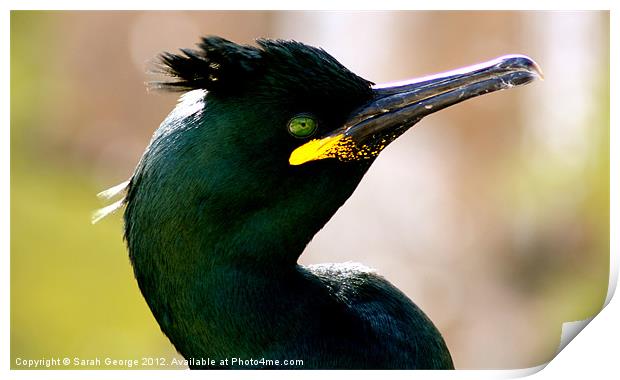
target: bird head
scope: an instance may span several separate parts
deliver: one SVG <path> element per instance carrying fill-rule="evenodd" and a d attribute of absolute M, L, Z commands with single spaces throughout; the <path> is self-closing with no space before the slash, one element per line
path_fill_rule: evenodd
<path fill-rule="evenodd" d="M 538 66 L 526 56 L 507 56 L 482 64 L 434 76 L 387 86 L 378 86 L 354 74 L 323 50 L 294 41 L 258 40 L 256 46 L 239 45 L 218 37 L 203 38 L 196 50 L 182 49 L 180 54 L 165 53 L 161 57 L 159 68 L 172 80 L 154 83 L 155 87 L 189 92 L 182 97 L 180 103 L 155 133 L 131 180 L 127 197 L 126 232 L 129 241 L 133 227 L 140 224 L 143 234 L 155 227 L 160 238 L 164 229 L 181 241 L 189 229 L 218 243 L 235 246 L 229 250 L 251 256 L 254 248 L 261 245 L 268 251 L 293 251 L 295 261 L 307 243 L 352 193 L 371 164 L 383 149 L 424 117 L 442 109 L 479 95 L 528 83 L 541 74 Z"/>

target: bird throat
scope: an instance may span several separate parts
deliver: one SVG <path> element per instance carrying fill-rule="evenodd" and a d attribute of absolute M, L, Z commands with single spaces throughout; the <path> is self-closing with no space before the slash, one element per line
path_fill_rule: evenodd
<path fill-rule="evenodd" d="M 257 212 L 246 223 L 232 224 L 221 218 L 208 225 L 201 222 L 188 223 L 183 220 L 200 220 L 179 211 L 170 212 L 176 217 L 164 218 L 153 210 L 161 210 L 160 203 L 147 198 L 135 199 L 129 203 L 125 214 L 127 243 L 136 279 L 145 299 L 162 330 L 186 360 L 203 358 L 252 357 L 263 355 L 277 342 L 287 341 L 287 336 L 298 336 L 300 331 L 304 331 L 303 321 L 323 319 L 309 314 L 320 312 L 321 306 L 316 296 L 321 291 L 296 263 L 306 245 L 351 193 L 344 193 L 330 201 L 339 206 L 314 207 L 312 214 L 300 209 L 300 215 L 295 215 L 289 207 L 280 207 L 268 213 Z M 304 229 L 289 220 L 304 220 Z M 192 212 L 200 208 L 186 208 Z"/>

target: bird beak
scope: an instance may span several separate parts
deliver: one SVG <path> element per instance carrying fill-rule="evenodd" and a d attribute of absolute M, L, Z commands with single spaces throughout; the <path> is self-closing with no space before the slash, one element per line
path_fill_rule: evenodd
<path fill-rule="evenodd" d="M 294 150 L 289 159 L 290 165 L 300 165 L 310 161 L 328 158 L 337 158 L 342 161 L 369 159 L 377 156 L 386 146 L 427 115 L 474 97 L 488 93 L 530 83 L 537 78 L 542 79 L 543 75 L 538 65 L 528 57 L 520 55 L 501 56 L 491 61 L 440 74 L 409 81 L 373 87 L 373 100 L 355 111 L 343 126 L 325 136 L 310 141 Z"/>

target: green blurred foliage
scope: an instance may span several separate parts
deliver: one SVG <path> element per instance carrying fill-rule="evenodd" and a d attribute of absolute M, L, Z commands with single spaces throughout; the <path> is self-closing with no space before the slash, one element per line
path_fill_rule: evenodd
<path fill-rule="evenodd" d="M 150 357 L 179 357 L 160 330 L 137 288 L 122 239 L 121 218 L 117 214 L 94 226 L 89 221 L 94 209 L 101 206 L 94 195 L 100 191 L 85 174 L 87 170 L 74 162 L 63 161 L 62 157 L 47 157 L 36 150 L 39 130 L 46 121 L 39 117 L 47 113 L 36 108 L 52 104 L 43 98 L 51 95 L 63 97 L 63 89 L 71 84 L 63 82 L 63 78 L 48 77 L 48 65 L 54 63 L 44 58 L 54 53 L 54 38 L 47 34 L 47 44 L 31 44 L 53 30 L 43 12 L 13 12 L 11 22 L 11 235 L 11 368 L 18 368 L 15 364 L 17 358 L 30 359 L 77 357 L 88 359 L 109 357 L 119 359 Z M 72 369 L 80 366 L 60 367 Z M 61 109 L 52 112 L 65 112 Z"/>

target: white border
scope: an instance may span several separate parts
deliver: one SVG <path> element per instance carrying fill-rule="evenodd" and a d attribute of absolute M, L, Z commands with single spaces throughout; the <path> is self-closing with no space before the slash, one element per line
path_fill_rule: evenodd
<path fill-rule="evenodd" d="M 149 9 L 171 10 L 176 9 L 226 9 L 230 10 L 249 9 L 261 10 L 276 9 L 317 10 L 393 10 L 408 9 L 429 10 L 440 9 L 461 10 L 467 9 L 476 10 L 590 10 L 611 9 L 611 67 L 619 67 L 618 46 L 619 19 L 614 0 L 590 0 L 586 2 L 573 0 L 557 1 L 529 0 L 495 2 L 487 1 L 436 1 L 430 2 L 358 0 L 354 4 L 356 8 L 351 8 L 351 2 L 344 0 L 331 0 L 326 2 L 302 0 L 293 2 L 273 1 L 257 3 L 249 1 L 190 1 L 186 0 L 166 1 L 121 1 L 117 0 L 80 2 L 74 1 L 24 1 L 4 0 L 1 5 L 3 11 L 0 17 L 0 38 L 2 49 L 0 56 L 0 70 L 2 74 L 1 141 L 4 145 L 0 159 L 3 177 L 2 196 L 2 210 L 9 210 L 10 204 L 9 176 L 10 74 L 9 68 L 10 56 L 10 9 L 81 9 L 85 10 L 114 9 L 120 10 Z M 618 301 L 611 299 L 617 283 L 619 242 L 616 236 L 611 233 L 611 265 L 610 288 L 607 299 L 609 304 L 575 340 L 551 362 L 545 370 L 537 373 L 538 377 L 548 378 L 598 375 L 602 378 L 617 372 L 617 348 L 619 312 Z M 206 373 L 191 371 L 10 371 L 10 325 L 9 312 L 10 260 L 9 255 L 10 217 L 8 212 L 3 212 L 0 221 L 1 241 L 4 247 L 0 268 L 2 285 L 0 292 L 2 303 L 0 318 L 0 358 L 3 374 L 8 378 L 25 379 L 37 377 L 53 379 L 125 379 L 129 377 L 156 379 L 168 379 L 172 377 L 207 377 L 232 378 L 251 376 L 257 378 L 288 378 L 293 374 L 285 372 L 259 371 L 254 372 L 224 371 Z M 538 371 L 542 366 L 538 368 L 506 371 L 473 371 L 439 372 L 419 371 L 297 371 L 294 376 L 300 378 L 308 378 L 325 375 L 361 378 L 380 377 L 408 378 L 422 376 L 426 378 L 507 378 L 527 376 Z M 618 206 L 617 195 L 620 191 L 618 156 L 619 141 L 616 129 L 611 126 L 611 231 L 618 231 Z M 611 70 L 611 105 L 617 104 L 618 77 L 616 71 Z M 610 124 L 617 127 L 617 113 L 612 105 Z"/>

